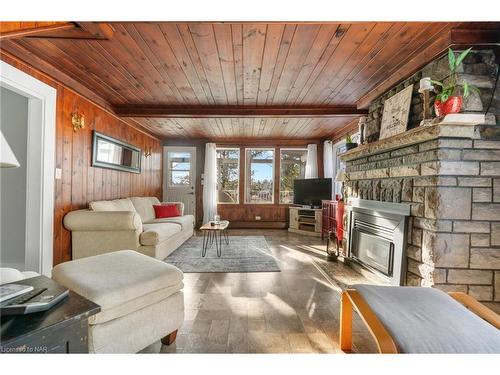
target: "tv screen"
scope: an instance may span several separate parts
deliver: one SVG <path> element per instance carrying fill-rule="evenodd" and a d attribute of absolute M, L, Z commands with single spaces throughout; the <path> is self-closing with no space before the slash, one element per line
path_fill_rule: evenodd
<path fill-rule="evenodd" d="M 330 200 L 332 193 L 332 178 L 317 178 L 315 179 L 298 179 L 294 180 L 294 204 L 312 206 L 320 206 L 322 200 Z"/>

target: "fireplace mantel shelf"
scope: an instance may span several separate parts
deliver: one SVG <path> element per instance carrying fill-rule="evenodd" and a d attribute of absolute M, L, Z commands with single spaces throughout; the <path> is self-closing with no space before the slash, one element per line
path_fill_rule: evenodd
<path fill-rule="evenodd" d="M 449 122 L 417 127 L 403 133 L 381 140 L 359 146 L 340 155 L 340 159 L 344 162 L 361 158 L 367 156 L 381 153 L 409 146 L 442 137 L 453 138 L 467 138 L 469 139 L 480 138 L 480 133 L 477 128 L 489 125 L 479 125 L 479 122 L 475 124 L 458 122 Z"/>

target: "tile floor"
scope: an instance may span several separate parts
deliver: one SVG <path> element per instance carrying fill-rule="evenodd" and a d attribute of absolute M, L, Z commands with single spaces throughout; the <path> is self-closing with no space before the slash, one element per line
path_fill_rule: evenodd
<path fill-rule="evenodd" d="M 156 349 L 163 353 L 341 353 L 338 344 L 340 288 L 328 280 L 317 266 L 317 262 L 325 262 L 324 243 L 318 238 L 296 235 L 283 230 L 231 230 L 229 235 L 264 235 L 283 272 L 265 273 L 195 273 L 185 274 L 185 321 L 178 333 L 176 342 L 170 346 L 162 346 Z M 376 346 L 360 319 L 356 317 L 353 326 L 353 349 L 358 352 L 376 352 Z M 363 277 L 344 265 L 336 265 L 341 283 L 350 284 L 363 281 Z"/>

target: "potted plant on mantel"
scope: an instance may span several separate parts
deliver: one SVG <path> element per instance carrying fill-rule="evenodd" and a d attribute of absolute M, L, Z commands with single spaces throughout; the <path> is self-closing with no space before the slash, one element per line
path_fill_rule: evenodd
<path fill-rule="evenodd" d="M 358 144 L 354 142 L 353 141 L 351 135 L 347 135 L 345 140 L 346 144 L 346 151 L 348 151 L 358 146 Z"/>
<path fill-rule="evenodd" d="M 450 73 L 449 79 L 446 81 L 440 82 L 442 81 L 431 80 L 432 83 L 440 87 L 440 92 L 437 94 L 434 105 L 435 112 L 437 117 L 448 115 L 446 114 L 458 113 L 461 109 L 463 103 L 463 99 L 468 97 L 471 91 L 480 92 L 477 88 L 465 81 L 458 83 L 457 74 L 457 70 L 460 65 L 468 54 L 470 53 L 472 48 L 469 48 L 456 57 L 455 52 L 451 49 L 448 50 L 448 58 Z"/>

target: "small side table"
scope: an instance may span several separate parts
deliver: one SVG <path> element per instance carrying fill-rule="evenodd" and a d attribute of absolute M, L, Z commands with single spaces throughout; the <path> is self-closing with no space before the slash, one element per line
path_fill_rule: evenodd
<path fill-rule="evenodd" d="M 200 229 L 203 233 L 202 257 L 205 257 L 208 249 L 213 243 L 215 241 L 217 253 L 217 257 L 221 257 L 222 253 L 222 236 L 224 239 L 227 246 L 229 244 L 229 240 L 227 232 L 227 229 L 229 225 L 229 221 L 225 220 L 218 224 L 212 225 L 209 222 L 201 226 Z"/>
<path fill-rule="evenodd" d="M 100 312 L 100 306 L 70 290 L 69 296 L 47 311 L 24 315 L 6 316 L 1 316 L 0 341 L 0 353 L 88 353 L 88 318 Z M 45 288 L 49 290 L 57 283 L 44 275 L 17 281 L 14 284 L 30 285 L 36 288 Z"/>

